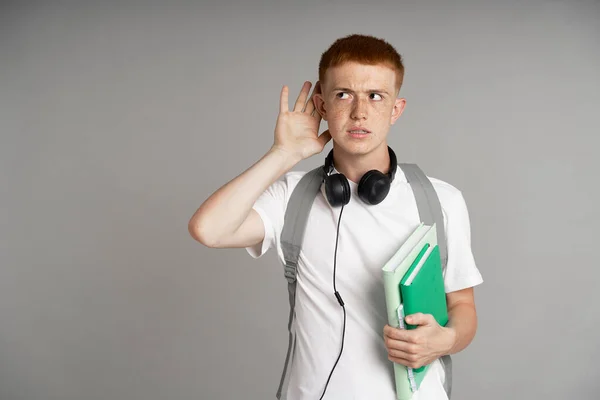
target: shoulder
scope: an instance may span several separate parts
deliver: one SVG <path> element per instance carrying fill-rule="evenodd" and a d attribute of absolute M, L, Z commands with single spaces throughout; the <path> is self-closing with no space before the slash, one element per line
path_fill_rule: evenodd
<path fill-rule="evenodd" d="M 290 171 L 281 176 L 279 180 L 289 186 L 296 186 L 298 183 L 309 171 Z"/>
<path fill-rule="evenodd" d="M 462 193 L 460 189 L 448 182 L 443 180 L 426 174 L 426 176 L 431 183 L 439 199 L 443 206 L 448 203 L 453 201 L 458 198 L 462 197 Z M 403 171 L 399 167 L 397 177 L 401 182 L 408 183 L 406 176 Z"/>
<path fill-rule="evenodd" d="M 278 180 L 272 184 L 283 188 L 287 191 L 291 192 L 297 186 L 300 181 L 309 171 L 289 171 L 281 176 Z"/>
<path fill-rule="evenodd" d="M 436 177 L 424 174 L 431 183 L 437 195 L 445 219 L 455 216 L 465 214 L 466 208 L 466 204 L 461 190 L 456 186 L 446 181 Z M 399 173 L 399 178 L 404 184 L 408 185 L 407 178 L 403 171 Z"/>
<path fill-rule="evenodd" d="M 431 177 L 428 176 L 437 194 L 445 219 L 450 218 L 455 221 L 460 220 L 468 221 L 468 216 L 467 205 L 461 190 L 455 186 L 443 180 Z"/>
<path fill-rule="evenodd" d="M 287 203 L 292 193 L 298 184 L 301 180 L 309 171 L 289 171 L 281 176 L 274 182 L 268 187 L 263 196 L 269 196 L 275 198 L 283 203 Z"/>
<path fill-rule="evenodd" d="M 316 178 L 320 180 L 322 178 L 321 169 L 322 168 L 318 167 L 308 171 L 290 171 L 282 175 L 275 183 L 279 185 L 284 186 L 289 190 L 293 190 L 300 182 L 304 178 L 310 178 L 306 175 L 311 175 L 310 181 L 312 182 Z"/>
<path fill-rule="evenodd" d="M 440 199 L 440 201 L 444 200 L 449 201 L 460 197 L 462 194 L 461 190 L 448 182 L 442 180 L 434 177 L 427 176 L 431 182 L 437 194 Z"/>

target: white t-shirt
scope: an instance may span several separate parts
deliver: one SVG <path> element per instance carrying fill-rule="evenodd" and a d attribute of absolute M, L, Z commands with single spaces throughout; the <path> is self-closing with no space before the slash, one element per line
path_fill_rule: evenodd
<path fill-rule="evenodd" d="M 349 400 L 395 399 L 395 386 L 392 362 L 388 358 L 383 338 L 383 329 L 387 322 L 386 307 L 381 268 L 420 223 L 417 205 L 411 188 L 402 170 L 398 168 L 388 196 L 380 204 L 373 206 L 362 202 L 357 193 L 358 184 L 350 181 L 352 196 L 350 202 L 344 208 L 340 227 L 336 269 L 336 286 L 345 303 L 347 318 L 343 353 L 330 380 L 325 398 Z M 341 207 L 332 208 L 327 201 L 323 187 L 315 199 L 308 220 L 298 266 L 295 312 L 297 340 L 287 395 L 289 400 L 313 400 L 319 398 L 340 350 L 343 325 L 343 311 L 333 293 L 333 266 L 337 224 Z M 447 237 L 448 261 L 444 280 L 446 293 L 478 285 L 483 281 L 472 254 L 470 242 L 470 224 L 467 208 L 461 192 L 451 185 L 435 178 L 430 178 L 439 198 L 443 212 Z M 280 240 L 286 205 L 293 190 L 305 172 L 292 171 L 284 175 L 264 192 L 253 206 L 264 222 L 265 236 L 263 243 L 246 249 L 253 258 L 261 257 L 268 249 L 275 248 L 280 259 L 284 263 Z M 445 373 L 439 361 L 434 361 L 415 396 L 414 400 L 430 400 L 447 399 L 443 386 Z"/>

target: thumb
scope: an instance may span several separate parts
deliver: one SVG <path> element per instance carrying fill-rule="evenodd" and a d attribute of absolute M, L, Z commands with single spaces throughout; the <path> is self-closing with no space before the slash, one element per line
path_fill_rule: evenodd
<path fill-rule="evenodd" d="M 318 140 L 320 144 L 324 147 L 331 139 L 331 135 L 329 131 L 329 129 L 327 129 L 319 135 Z"/>
<path fill-rule="evenodd" d="M 408 324 L 415 325 L 429 325 L 434 324 L 435 320 L 431 314 L 415 313 L 416 314 L 408 315 L 405 319 Z"/>

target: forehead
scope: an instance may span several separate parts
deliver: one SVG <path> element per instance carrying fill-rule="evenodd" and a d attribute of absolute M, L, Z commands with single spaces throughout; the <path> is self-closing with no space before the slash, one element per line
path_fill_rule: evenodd
<path fill-rule="evenodd" d="M 352 62 L 348 62 L 334 67 L 330 67 L 326 72 L 325 77 L 325 84 L 329 90 L 338 87 L 346 88 L 358 91 L 362 90 L 379 89 L 387 89 L 394 90 L 396 75 L 393 69 L 383 64 L 373 65 L 369 65 Z"/>

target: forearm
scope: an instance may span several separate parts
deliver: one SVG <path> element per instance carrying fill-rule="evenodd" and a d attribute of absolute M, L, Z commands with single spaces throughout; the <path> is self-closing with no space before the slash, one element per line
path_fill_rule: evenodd
<path fill-rule="evenodd" d="M 189 227 L 190 233 L 198 240 L 203 243 L 217 243 L 223 238 L 234 233 L 246 219 L 252 207 L 260 195 L 273 183 L 296 164 L 298 160 L 282 150 L 273 147 L 257 162 L 241 174 L 220 188 L 204 201 L 190 220 Z"/>
<path fill-rule="evenodd" d="M 468 302 L 452 304 L 448 309 L 449 321 L 446 326 L 453 338 L 451 347 L 445 354 L 454 354 L 459 352 L 466 348 L 470 344 L 474 337 L 477 329 L 477 316 L 475 306 L 473 303 Z"/>

